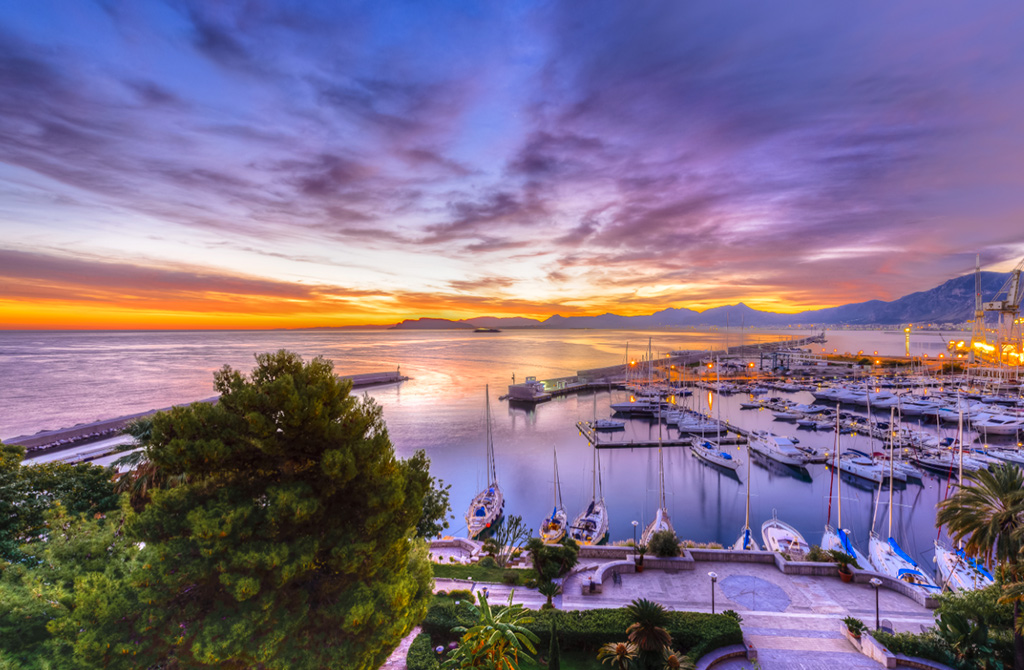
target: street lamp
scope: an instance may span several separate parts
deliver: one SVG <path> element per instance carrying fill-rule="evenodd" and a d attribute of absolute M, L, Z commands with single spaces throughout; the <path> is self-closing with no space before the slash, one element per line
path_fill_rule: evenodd
<path fill-rule="evenodd" d="M 876 625 L 875 629 L 878 630 L 880 629 L 879 605 L 879 588 L 883 582 L 876 577 L 875 577 L 870 580 L 870 584 L 874 587 L 876 595 Z"/>
<path fill-rule="evenodd" d="M 717 574 L 713 571 L 708 573 L 708 575 L 711 579 L 712 586 L 711 589 L 711 600 L 712 614 L 716 613 L 715 612 L 715 584 L 717 580 Z"/>
<path fill-rule="evenodd" d="M 633 544 L 634 552 L 635 556 L 637 552 L 637 547 L 636 530 L 638 525 L 638 521 L 634 520 L 632 521 L 633 531 L 633 538 L 634 542 Z"/>

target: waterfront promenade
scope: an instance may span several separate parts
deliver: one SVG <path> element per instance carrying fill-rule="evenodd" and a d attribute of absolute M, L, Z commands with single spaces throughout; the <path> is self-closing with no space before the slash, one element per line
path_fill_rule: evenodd
<path fill-rule="evenodd" d="M 775 564 L 739 561 L 733 552 L 721 552 L 720 560 L 714 560 L 714 552 L 702 552 L 692 569 L 648 569 L 641 573 L 626 571 L 613 580 L 608 572 L 599 593 L 589 593 L 589 580 L 605 566 L 620 559 L 584 557 L 563 583 L 563 593 L 553 601 L 558 609 L 575 610 L 624 607 L 637 598 L 648 598 L 676 611 L 712 612 L 712 587 L 716 613 L 731 609 L 740 614 L 745 639 L 755 647 L 761 670 L 801 669 L 806 670 L 834 670 L 838 668 L 879 668 L 883 666 L 860 653 L 839 631 L 842 618 L 852 616 L 875 628 L 875 589 L 866 583 L 844 583 L 831 573 L 820 576 L 783 573 Z M 934 625 L 933 612 L 906 595 L 883 587 L 878 593 L 879 611 L 883 625 L 899 632 L 919 632 Z M 487 586 L 491 603 L 504 602 L 513 588 L 502 584 L 475 584 L 469 580 L 437 579 L 435 590 L 478 589 Z M 546 599 L 534 589 L 514 587 L 513 601 L 538 610 Z M 746 659 L 731 659 L 714 665 L 718 670 L 735 670 L 755 667 Z M 708 572 L 717 574 L 714 586 Z M 396 670 L 402 666 L 396 664 L 387 666 Z"/>

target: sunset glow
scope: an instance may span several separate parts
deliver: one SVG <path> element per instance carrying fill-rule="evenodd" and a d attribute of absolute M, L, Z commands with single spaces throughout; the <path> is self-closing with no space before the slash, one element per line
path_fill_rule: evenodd
<path fill-rule="evenodd" d="M 1024 87 L 1021 82 L 1024 11 L 1019 3 L 916 7 L 867 2 L 848 7 L 809 2 L 779 10 L 771 5 L 587 3 L 484 5 L 469 3 L 314 5 L 146 2 L 120 4 L 13 3 L 0 19 L 0 328 L 279 328 L 381 324 L 422 317 L 648 314 L 669 307 L 707 308 L 742 302 L 755 309 L 789 312 L 902 296 L 972 271 L 977 253 L 986 269 L 1003 270 L 1024 256 Z"/>

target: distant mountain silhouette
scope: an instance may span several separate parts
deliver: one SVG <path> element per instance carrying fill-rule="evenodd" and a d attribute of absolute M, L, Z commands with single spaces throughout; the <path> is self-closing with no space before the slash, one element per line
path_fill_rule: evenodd
<path fill-rule="evenodd" d="M 877 300 L 791 314 L 759 311 L 742 303 L 717 307 L 700 312 L 685 308 L 668 308 L 650 315 L 624 316 L 608 313 L 596 316 L 570 316 L 553 315 L 542 322 L 524 317 L 477 317 L 460 321 L 427 318 L 404 321 L 393 328 L 402 329 L 469 329 L 481 326 L 495 328 L 539 327 L 550 329 L 582 328 L 601 329 L 646 329 L 668 327 L 728 326 L 733 327 L 778 327 L 798 325 L 890 325 L 910 323 L 960 323 L 974 318 L 974 273 L 948 281 L 930 290 L 910 294 L 889 302 Z M 981 272 L 982 299 L 990 301 L 1009 277 L 1009 273 Z"/>

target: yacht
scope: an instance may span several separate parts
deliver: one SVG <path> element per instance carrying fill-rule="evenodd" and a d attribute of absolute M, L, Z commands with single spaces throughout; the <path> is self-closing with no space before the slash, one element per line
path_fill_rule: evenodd
<path fill-rule="evenodd" d="M 672 523 L 666 508 L 665 497 L 663 454 L 660 446 L 658 450 L 659 464 L 659 506 L 651 523 L 647 525 L 641 536 L 641 544 L 645 545 L 649 545 L 650 541 L 655 533 L 666 530 L 673 531 Z"/>
<path fill-rule="evenodd" d="M 600 477 L 600 464 L 598 450 L 594 448 L 593 479 L 592 500 L 584 511 L 577 515 L 569 529 L 569 536 L 580 545 L 599 545 L 607 539 L 609 523 L 608 515 L 603 496 L 603 490 Z"/>
<path fill-rule="evenodd" d="M 565 537 L 568 524 L 567 514 L 561 500 L 560 485 L 558 476 L 557 459 L 557 453 L 553 451 L 554 455 L 553 509 L 552 514 L 542 522 L 540 535 L 545 544 L 556 544 Z"/>
<path fill-rule="evenodd" d="M 591 422 L 591 427 L 596 430 L 601 431 L 606 431 L 625 430 L 625 421 L 612 419 L 597 419 Z"/>
<path fill-rule="evenodd" d="M 1024 419 L 1014 417 L 1005 415 L 991 415 L 985 419 L 973 421 L 971 425 L 977 431 L 985 434 L 1000 435 L 1015 435 L 1024 431 Z"/>
<path fill-rule="evenodd" d="M 805 464 L 807 460 L 804 454 L 796 448 L 794 441 L 790 438 L 762 430 L 751 432 L 748 438 L 751 449 L 774 460 L 787 465 L 801 466 Z"/>

